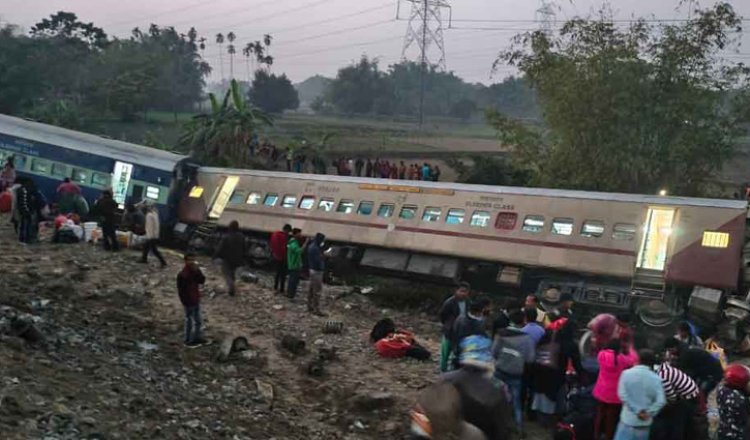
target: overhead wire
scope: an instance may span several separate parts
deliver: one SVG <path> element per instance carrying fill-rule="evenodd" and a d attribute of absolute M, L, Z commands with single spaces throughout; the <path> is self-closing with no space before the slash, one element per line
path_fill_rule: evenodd
<path fill-rule="evenodd" d="M 308 22 L 297 26 L 288 27 L 266 32 L 268 34 L 275 35 L 293 30 L 301 29 L 307 27 L 328 23 L 365 14 L 371 12 L 391 7 L 393 5 L 389 2 L 382 5 L 348 14 L 337 16 L 322 20 L 312 22 Z"/>
<path fill-rule="evenodd" d="M 171 9 L 152 15 L 145 15 L 140 18 L 136 19 L 130 19 L 117 22 L 104 23 L 101 27 L 116 27 L 127 24 L 133 24 L 141 22 L 142 20 L 155 18 L 170 14 L 176 14 L 188 10 L 200 7 L 209 4 L 215 3 L 215 0 L 206 0 L 176 8 Z"/>
<path fill-rule="evenodd" d="M 238 29 L 242 29 L 250 24 L 271 19 L 283 15 L 298 12 L 306 9 L 313 8 L 334 0 L 317 0 L 298 6 L 259 17 L 255 17 L 251 19 L 207 29 L 204 31 L 209 33 L 218 30 L 236 31 L 235 27 L 240 26 Z"/>
<path fill-rule="evenodd" d="M 337 30 L 315 35 L 300 38 L 293 40 L 283 41 L 277 44 L 277 46 L 281 45 L 285 45 L 297 43 L 330 36 L 338 35 L 343 33 L 355 31 L 378 26 L 383 24 L 390 23 L 394 22 L 394 19 L 385 20 L 344 29 Z"/>

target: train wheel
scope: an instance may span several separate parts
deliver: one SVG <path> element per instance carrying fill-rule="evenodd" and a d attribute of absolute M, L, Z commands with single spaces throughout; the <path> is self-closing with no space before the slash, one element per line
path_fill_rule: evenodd
<path fill-rule="evenodd" d="M 673 324 L 676 318 L 676 316 L 668 305 L 664 301 L 655 299 L 653 300 L 639 302 L 636 308 L 636 314 L 643 323 L 650 327 L 662 328 L 667 327 Z"/>

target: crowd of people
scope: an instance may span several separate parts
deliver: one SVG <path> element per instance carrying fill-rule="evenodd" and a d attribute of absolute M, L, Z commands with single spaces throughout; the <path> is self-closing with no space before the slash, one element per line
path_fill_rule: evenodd
<path fill-rule="evenodd" d="M 361 158 L 352 159 L 350 158 L 339 158 L 332 163 L 338 175 L 399 180 L 408 180 L 439 181 L 441 173 L 439 166 L 426 163 L 420 165 L 417 163 L 407 164 L 403 161 L 396 162 L 396 161 L 391 162 L 377 158 L 373 161 L 369 158 L 365 160 Z"/>
<path fill-rule="evenodd" d="M 551 289 L 544 296 L 545 311 L 535 295 L 528 296 L 525 302 L 501 311 L 491 321 L 492 303 L 486 295 L 471 296 L 470 285 L 463 283 L 444 303 L 439 314 L 443 336 L 440 353 L 441 379 L 422 394 L 412 416 L 414 431 L 425 433 L 424 424 L 437 423 L 428 430 L 434 435 L 437 430 L 460 438 L 507 439 L 515 429 L 524 438 L 526 420 L 533 419 L 550 429 L 553 439 L 680 440 L 709 438 L 707 411 L 708 396 L 716 390 L 720 416 L 718 439 L 747 439 L 750 369 L 737 363 L 723 368 L 721 359 L 704 347 L 693 326 L 686 322 L 681 324 L 676 335 L 668 339 L 659 353 L 635 346 L 632 330 L 624 318 L 602 313 L 585 325 L 593 334 L 589 352 L 582 353 L 576 341 L 581 325 L 573 311 L 574 303 L 571 295 Z M 437 395 L 458 400 L 454 407 L 427 397 Z M 463 435 L 468 426 L 477 429 L 483 436 Z M 449 406 L 455 414 L 447 414 Z"/>

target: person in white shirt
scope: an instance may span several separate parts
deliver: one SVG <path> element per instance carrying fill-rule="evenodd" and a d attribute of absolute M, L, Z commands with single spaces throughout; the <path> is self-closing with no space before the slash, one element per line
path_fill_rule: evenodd
<path fill-rule="evenodd" d="M 162 268 L 166 267 L 167 263 L 159 251 L 157 246 L 159 241 L 160 233 L 160 225 L 158 213 L 155 207 L 148 205 L 144 207 L 145 215 L 145 235 L 146 241 L 144 244 L 142 255 L 140 262 L 146 264 L 149 252 L 153 253 L 160 262 Z"/>

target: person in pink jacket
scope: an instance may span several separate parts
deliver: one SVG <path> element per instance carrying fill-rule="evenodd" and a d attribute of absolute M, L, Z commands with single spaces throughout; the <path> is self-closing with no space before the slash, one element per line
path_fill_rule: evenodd
<path fill-rule="evenodd" d="M 639 359 L 635 350 L 622 346 L 619 339 L 612 339 L 607 346 L 598 353 L 599 373 L 593 392 L 593 396 L 597 401 L 597 411 L 594 426 L 594 439 L 600 439 L 602 435 L 606 440 L 613 440 L 622 406 L 622 402 L 618 396 L 618 385 L 621 374 L 627 369 L 637 364 Z"/>

